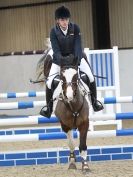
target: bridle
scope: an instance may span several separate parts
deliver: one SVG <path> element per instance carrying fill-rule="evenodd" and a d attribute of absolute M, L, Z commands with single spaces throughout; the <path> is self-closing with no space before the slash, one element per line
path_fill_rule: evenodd
<path fill-rule="evenodd" d="M 74 83 L 76 88 L 76 89 L 73 90 L 74 94 L 73 92 L 73 100 L 70 101 L 68 99 L 64 92 L 65 92 L 63 89 L 62 87 L 62 101 L 67 108 L 68 109 L 70 110 L 74 118 L 74 122 L 72 123 L 76 123 L 76 118 L 79 116 L 84 104 L 85 96 L 85 95 L 84 93 L 82 103 L 79 108 L 75 111 L 73 105 L 73 101 L 76 97 L 78 88 L 79 86 L 80 79 L 79 79 L 77 75 L 76 81 L 67 82 L 62 80 L 64 79 L 61 79 L 61 84 L 63 85 L 64 83 L 66 87 L 70 86 L 72 87 Z M 77 73 L 78 75 L 78 72 Z"/>
<path fill-rule="evenodd" d="M 72 87 L 74 83 L 76 86 L 76 88 L 78 87 L 79 83 L 79 79 L 76 81 L 68 82 L 64 82 L 62 79 L 61 82 L 62 86 L 64 83 L 66 86 L 67 87 L 71 86 Z M 65 92 L 62 88 L 63 94 L 63 98 L 64 96 L 67 101 L 67 98 L 64 93 Z M 75 97 L 77 92 L 77 89 L 76 90 L 75 88 L 73 96 Z"/>

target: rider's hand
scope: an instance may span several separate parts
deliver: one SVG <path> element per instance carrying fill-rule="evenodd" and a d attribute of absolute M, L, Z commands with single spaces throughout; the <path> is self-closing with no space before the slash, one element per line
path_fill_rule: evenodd
<path fill-rule="evenodd" d="M 69 58 L 73 61 L 75 58 L 75 57 L 73 54 L 69 54 Z"/>
<path fill-rule="evenodd" d="M 73 65 L 74 63 L 75 58 L 73 54 L 69 54 L 68 56 L 63 56 L 61 61 L 61 65 L 64 65 L 62 66 L 67 65 L 65 66 L 69 65 Z"/>

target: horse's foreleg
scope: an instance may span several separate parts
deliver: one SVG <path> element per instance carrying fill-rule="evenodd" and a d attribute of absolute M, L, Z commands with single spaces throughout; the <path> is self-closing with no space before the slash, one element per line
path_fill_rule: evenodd
<path fill-rule="evenodd" d="M 75 149 L 75 146 L 73 138 L 73 136 L 72 132 L 73 134 L 72 130 L 69 130 L 67 133 L 68 145 L 70 149 L 70 152 L 73 153 Z"/>
<path fill-rule="evenodd" d="M 79 149 L 82 160 L 82 171 L 86 171 L 85 172 L 89 171 L 89 167 L 87 161 L 87 147 L 86 142 L 89 125 L 89 122 L 88 121 L 83 124 L 78 128 L 80 133 L 80 142 Z"/>
<path fill-rule="evenodd" d="M 67 133 L 68 145 L 70 149 L 69 165 L 69 169 L 76 169 L 76 163 L 75 165 L 76 160 L 75 153 L 74 155 L 75 146 L 72 133 L 72 130 L 69 130 Z"/>

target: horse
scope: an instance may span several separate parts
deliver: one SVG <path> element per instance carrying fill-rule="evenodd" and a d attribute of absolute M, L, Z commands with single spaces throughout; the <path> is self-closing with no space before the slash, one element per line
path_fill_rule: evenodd
<path fill-rule="evenodd" d="M 79 149 L 82 161 L 82 170 L 83 172 L 87 172 L 89 171 L 89 167 L 87 161 L 87 147 L 86 143 L 87 135 L 89 127 L 89 107 L 86 96 L 83 91 L 82 93 L 80 87 L 80 81 L 78 71 L 78 66 L 68 65 L 65 66 L 61 65 L 60 76 L 61 92 L 58 100 L 57 101 L 56 107 L 54 112 L 56 116 L 59 120 L 62 130 L 66 133 L 68 141 L 68 145 L 70 150 L 69 163 L 69 168 L 67 169 L 76 169 L 76 160 L 75 151 L 74 153 L 75 148 L 73 138 L 73 129 L 77 129 L 79 132 Z M 43 67 L 43 71 L 45 79 L 47 78 L 49 73 L 52 62 L 52 59 L 50 55 L 44 55 L 46 56 L 42 58 L 45 60 L 40 59 L 39 65 L 41 66 L 40 62 L 44 61 Z"/>

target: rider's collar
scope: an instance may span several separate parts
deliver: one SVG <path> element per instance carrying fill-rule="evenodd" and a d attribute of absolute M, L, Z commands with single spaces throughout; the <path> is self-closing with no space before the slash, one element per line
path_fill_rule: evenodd
<path fill-rule="evenodd" d="M 62 26 L 59 26 L 64 35 L 66 36 L 68 31 L 68 25 L 66 29 L 67 30 L 64 30 L 60 27 Z"/>

